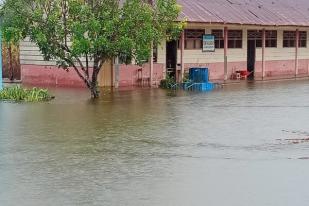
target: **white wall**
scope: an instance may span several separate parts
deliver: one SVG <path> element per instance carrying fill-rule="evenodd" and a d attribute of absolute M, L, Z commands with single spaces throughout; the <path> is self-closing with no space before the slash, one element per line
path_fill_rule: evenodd
<path fill-rule="evenodd" d="M 265 48 L 265 61 L 278 60 L 295 60 L 295 48 L 283 48 L 283 30 L 292 30 L 290 31 L 296 30 L 296 27 L 265 27 L 253 26 L 233 25 L 228 27 L 228 29 L 232 29 L 243 30 L 243 45 L 242 49 L 228 49 L 228 62 L 247 62 L 247 30 L 260 30 L 264 28 L 267 30 L 278 30 L 277 48 Z M 184 63 L 191 64 L 200 64 L 215 63 L 224 62 L 224 49 L 218 49 L 214 52 L 204 52 L 200 49 L 201 50 L 184 50 Z M 188 24 L 187 27 L 189 29 L 205 29 L 205 34 L 210 34 L 212 29 L 224 29 L 224 25 L 216 25 L 194 24 Z M 309 59 L 309 28 L 297 28 L 301 31 L 307 31 L 307 48 L 299 48 L 299 59 Z M 165 45 L 163 42 L 164 47 L 158 50 L 158 63 L 165 63 L 166 57 Z M 256 61 L 262 61 L 262 49 L 257 47 L 256 54 Z M 180 63 L 180 50 L 178 50 L 178 63 Z"/>
<path fill-rule="evenodd" d="M 41 65 L 52 66 L 56 65 L 56 62 L 54 61 L 44 61 L 42 54 L 36 44 L 32 43 L 29 38 L 24 39 L 26 40 L 21 41 L 20 46 L 20 63 L 23 65 Z"/>
<path fill-rule="evenodd" d="M 266 48 L 265 53 L 265 61 L 276 60 L 295 60 L 295 48 L 282 48 L 283 34 L 283 30 L 296 30 L 296 27 L 266 27 L 266 29 L 271 30 L 278 30 L 277 48 Z M 56 61 L 44 61 L 43 57 L 39 49 L 34 43 L 30 42 L 29 38 L 27 38 L 20 43 L 20 58 L 21 64 L 36 65 L 49 65 L 53 66 L 56 65 Z M 202 64 L 224 62 L 224 49 L 216 49 L 216 52 L 202 52 L 202 50 L 184 50 L 184 63 L 197 64 Z M 239 29 L 243 30 L 243 49 L 228 49 L 228 62 L 240 62 L 247 61 L 247 30 L 260 29 L 264 27 L 235 25 L 233 26 L 228 26 L 229 29 Z M 188 24 L 187 28 L 201 29 L 205 29 L 206 33 L 211 33 L 211 29 L 224 29 L 224 25 L 216 25 L 194 24 Z M 309 59 L 309 28 L 298 28 L 302 31 L 307 31 L 307 48 L 299 48 L 299 59 Z M 158 63 L 165 64 L 166 62 L 166 44 L 165 39 L 158 47 Z M 256 61 L 262 61 L 262 50 L 259 48 L 257 48 L 256 55 Z M 178 49 L 178 63 L 180 63 L 180 52 Z"/>

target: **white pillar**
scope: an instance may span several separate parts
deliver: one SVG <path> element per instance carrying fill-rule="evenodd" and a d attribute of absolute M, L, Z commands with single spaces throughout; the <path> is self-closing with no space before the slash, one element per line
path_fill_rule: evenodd
<path fill-rule="evenodd" d="M 265 55 L 266 39 L 266 33 L 264 28 L 262 31 L 262 80 L 264 80 L 265 76 Z"/>
<path fill-rule="evenodd" d="M 227 68 L 228 66 L 228 62 L 227 58 L 228 52 L 228 28 L 226 27 L 224 27 L 224 81 L 227 81 L 228 79 L 228 70 L 227 72 L 228 68 Z"/>
<path fill-rule="evenodd" d="M 299 44 L 299 38 L 300 40 L 299 35 L 299 31 L 297 28 L 296 33 L 296 38 L 295 53 L 295 77 L 297 77 L 298 73 L 298 60 Z"/>
<path fill-rule="evenodd" d="M 183 82 L 185 69 L 184 66 L 185 68 L 184 63 L 184 47 L 185 43 L 184 30 L 181 35 L 181 78 L 180 82 Z"/>

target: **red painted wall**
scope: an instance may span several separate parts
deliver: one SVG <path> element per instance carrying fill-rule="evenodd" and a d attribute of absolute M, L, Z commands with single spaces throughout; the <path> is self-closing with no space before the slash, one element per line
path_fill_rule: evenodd
<path fill-rule="evenodd" d="M 295 74 L 295 61 L 293 60 L 286 60 L 284 61 L 266 61 L 265 64 L 266 70 L 265 68 L 265 73 L 266 77 L 294 76 Z M 308 66 L 309 60 L 299 60 L 298 63 L 298 74 L 302 75 L 304 74 L 308 74 Z"/>
<path fill-rule="evenodd" d="M 68 72 L 62 69 L 55 66 L 49 66 L 29 65 L 21 65 L 22 82 L 27 84 L 44 85 L 56 85 L 63 86 L 80 87 L 84 87 L 84 83 L 82 81 L 73 69 L 70 69 Z"/>
<path fill-rule="evenodd" d="M 265 61 L 265 77 L 278 77 L 279 78 L 291 76 L 295 76 L 295 60 L 286 60 L 282 61 Z M 200 64 L 185 64 L 185 69 L 187 73 L 190 67 L 205 67 L 209 68 L 210 74 L 210 80 L 224 80 L 224 62 L 220 63 Z M 228 78 L 230 78 L 232 74 L 237 70 L 247 70 L 247 62 L 228 62 Z M 309 75 L 309 60 L 298 60 L 298 75 Z M 257 60 L 255 67 L 255 78 L 262 78 L 262 62 Z"/>
<path fill-rule="evenodd" d="M 76 87 L 84 87 L 84 83 L 80 79 L 74 70 L 66 71 L 53 66 L 22 65 L 22 83 L 42 85 L 54 85 Z M 266 77 L 278 77 L 295 76 L 295 60 L 286 60 L 284 61 L 265 61 L 265 73 Z M 119 86 L 123 87 L 128 86 L 137 86 L 139 75 L 138 71 L 139 67 L 135 65 L 120 65 L 120 77 Z M 219 63 L 201 64 L 185 64 L 186 73 L 192 67 L 208 67 L 210 72 L 210 80 L 224 80 L 224 62 Z M 228 77 L 229 79 L 234 71 L 238 70 L 246 70 L 247 62 L 228 62 Z M 164 76 L 164 64 L 154 64 L 154 81 L 158 86 L 160 81 Z M 299 60 L 298 72 L 300 76 L 309 74 L 309 60 Z M 256 63 L 256 68 L 255 77 L 259 78 L 262 74 L 262 62 L 258 61 Z M 142 76 L 145 78 L 150 77 L 150 68 L 147 64 L 143 66 L 143 71 Z"/>
<path fill-rule="evenodd" d="M 120 77 L 119 86 L 134 86 L 138 85 L 138 78 L 140 78 L 139 75 L 144 77 L 143 78 L 151 77 L 150 76 L 150 68 L 149 64 L 145 64 L 142 68 L 142 73 L 139 74 L 138 71 L 141 67 L 134 65 L 121 65 L 120 68 Z M 160 82 L 161 79 L 162 81 L 164 74 L 164 65 L 162 64 L 154 64 L 153 80 L 156 82 Z"/>
<path fill-rule="evenodd" d="M 49 66 L 27 65 L 21 65 L 22 75 L 22 82 L 27 84 L 46 85 L 71 86 L 69 87 L 85 87 L 83 82 L 72 68 L 68 72 L 55 66 Z M 139 67 L 135 65 L 120 65 L 120 77 L 119 86 L 133 86 L 138 85 L 138 71 Z M 164 69 L 164 64 L 154 64 L 154 81 L 158 82 L 163 79 Z M 149 65 L 143 65 L 143 77 L 150 77 L 150 70 Z"/>
<path fill-rule="evenodd" d="M 223 80 L 224 78 L 224 63 L 222 62 L 218 63 L 200 64 L 185 64 L 185 69 L 187 73 L 190 67 L 205 67 L 209 68 L 210 77 L 210 80 Z M 227 68 L 228 66 L 227 72 L 228 70 L 228 78 L 230 78 L 232 74 L 233 73 L 237 70 L 246 70 L 247 66 L 247 62 L 229 62 Z"/>

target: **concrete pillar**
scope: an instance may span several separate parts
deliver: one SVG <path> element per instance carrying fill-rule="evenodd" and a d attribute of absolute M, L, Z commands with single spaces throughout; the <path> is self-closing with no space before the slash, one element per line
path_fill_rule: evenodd
<path fill-rule="evenodd" d="M 297 28 L 296 33 L 296 38 L 295 53 L 295 77 L 297 77 L 298 73 L 298 60 L 299 44 L 299 38 L 300 40 L 299 35 L 299 31 Z"/>
<path fill-rule="evenodd" d="M 264 80 L 265 76 L 265 68 L 266 70 L 265 65 L 265 55 L 266 39 L 266 32 L 264 28 L 262 31 L 262 80 Z"/>
<path fill-rule="evenodd" d="M 150 62 L 150 75 L 149 86 L 152 87 L 153 85 L 153 73 L 154 69 L 153 54 L 153 42 L 151 42 L 151 54 L 149 64 Z"/>
<path fill-rule="evenodd" d="M 226 27 L 224 27 L 224 80 L 225 82 L 228 78 L 227 72 L 228 68 L 227 69 L 228 64 L 227 66 L 228 62 L 227 58 L 228 52 L 228 28 Z"/>
<path fill-rule="evenodd" d="M 185 39 L 184 30 L 181 35 L 181 44 L 180 42 L 181 46 L 181 53 L 180 53 L 181 55 L 180 59 L 181 63 L 181 77 L 180 82 L 182 82 L 184 78 L 185 67 L 184 62 L 184 53 L 185 43 Z"/>
<path fill-rule="evenodd" d="M 119 88 L 119 74 L 120 72 L 119 65 L 120 67 L 119 62 L 119 58 L 118 55 L 115 59 L 115 63 L 114 65 L 115 71 L 114 71 L 115 73 L 114 78 L 115 76 L 114 82 L 114 86 L 116 89 Z"/>

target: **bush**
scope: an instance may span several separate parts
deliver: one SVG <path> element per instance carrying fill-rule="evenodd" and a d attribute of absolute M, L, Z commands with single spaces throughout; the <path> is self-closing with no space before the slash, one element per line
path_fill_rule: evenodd
<path fill-rule="evenodd" d="M 18 86 L 4 88 L 4 89 L 0 91 L 0 100 L 11 101 L 16 101 L 35 102 L 48 101 L 54 98 L 54 97 L 51 96 L 47 90 L 43 89 L 35 88 L 29 89 L 25 89 L 18 85 Z"/>
<path fill-rule="evenodd" d="M 173 77 L 167 76 L 166 79 L 161 80 L 160 84 L 160 88 L 165 89 L 172 89 L 172 88 L 176 83 L 175 79 Z"/>

